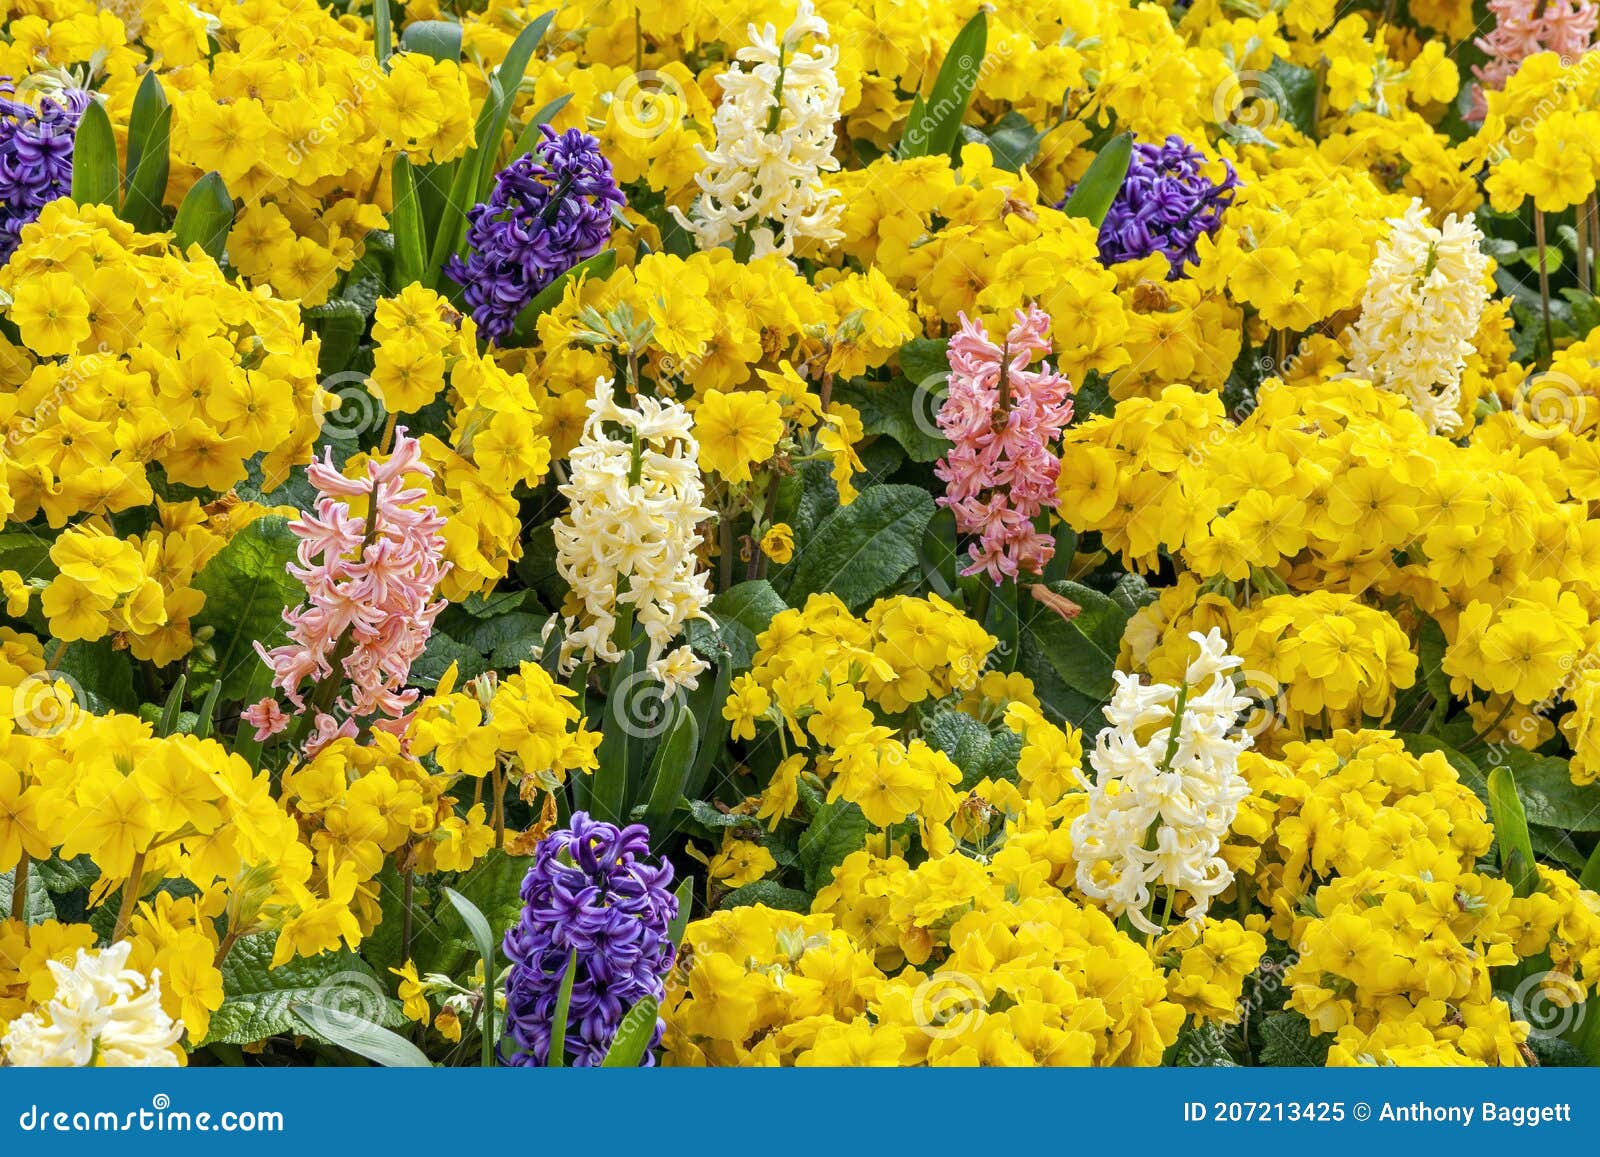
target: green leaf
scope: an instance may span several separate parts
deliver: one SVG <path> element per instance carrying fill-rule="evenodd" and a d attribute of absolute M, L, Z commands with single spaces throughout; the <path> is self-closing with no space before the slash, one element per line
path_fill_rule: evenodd
<path fill-rule="evenodd" d="M 687 634 L 691 643 L 708 659 L 719 660 L 719 648 L 726 648 L 726 661 L 741 671 L 752 665 L 757 646 L 757 637 L 766 630 L 772 618 L 788 607 L 767 580 L 746 580 L 717 595 L 709 609 L 715 626 L 702 621 L 689 624 Z M 720 712 L 720 701 L 715 708 Z"/>
<path fill-rule="evenodd" d="M 406 156 L 402 155 L 396 158 L 393 169 L 393 187 L 394 209 L 390 217 L 395 239 L 395 284 L 392 288 L 399 289 L 422 280 L 425 273 L 424 229 L 421 206 L 417 194 L 415 169 Z"/>
<path fill-rule="evenodd" d="M 483 1022 L 481 1028 L 481 1063 L 484 1068 L 493 1067 L 496 1042 L 494 1030 L 494 1000 L 486 998 L 493 993 L 496 970 L 496 953 L 494 936 L 487 919 L 475 904 L 460 893 L 445 886 L 441 891 L 464 922 L 480 955 L 486 995 L 482 1005 Z"/>
<path fill-rule="evenodd" d="M 786 576 L 789 580 L 786 595 L 791 603 L 801 603 L 810 594 L 829 591 L 838 595 L 852 611 L 859 611 L 896 585 L 918 562 L 918 545 L 936 509 L 932 497 L 921 486 L 886 484 L 867 487 L 850 505 L 840 506 L 819 525 Z"/>
<path fill-rule="evenodd" d="M 216 708 L 223 682 L 218 680 L 213 682 L 211 687 L 199 710 L 196 714 L 193 733 L 197 738 L 204 739 L 210 737 L 214 722 Z"/>
<path fill-rule="evenodd" d="M 699 687 L 688 694 L 687 705 L 700 721 L 701 741 L 684 792 L 687 798 L 697 800 L 702 795 L 717 758 L 724 750 L 732 724 L 721 714 L 728 697 L 734 672 L 734 665 L 730 658 L 717 661 L 715 680 L 701 679 Z"/>
<path fill-rule="evenodd" d="M 573 949 L 569 957 L 558 994 L 558 998 L 553 1014 L 552 1033 L 547 1055 L 547 1067 L 564 1067 L 566 1058 L 565 1040 L 570 1012 L 570 1004 L 577 968 L 577 950 Z"/>
<path fill-rule="evenodd" d="M 104 204 L 115 207 L 119 204 L 120 184 L 117 147 L 113 130 L 107 111 L 99 100 L 91 99 L 83 112 L 74 136 L 71 187 L 73 201 L 81 205 Z"/>
<path fill-rule="evenodd" d="M 1103 222 L 1124 181 L 1131 162 L 1133 135 L 1125 132 L 1111 138 L 1095 157 L 1062 208 L 1067 215 L 1087 220 L 1098 229 Z"/>
<path fill-rule="evenodd" d="M 393 27 L 392 14 L 389 0 L 374 0 L 373 28 L 375 57 L 380 65 L 386 65 L 392 50 Z"/>
<path fill-rule="evenodd" d="M 483 655 L 477 648 L 465 645 L 442 631 L 433 631 L 423 653 L 413 664 L 410 675 L 410 684 L 427 689 L 433 689 L 453 663 L 457 668 L 457 684 L 473 678 L 487 670 Z"/>
<path fill-rule="evenodd" d="M 163 202 L 170 169 L 169 145 L 172 111 L 155 70 L 146 73 L 136 92 L 130 116 L 124 184 L 124 200 L 118 214 L 142 232 L 157 232 L 162 226 Z"/>
<path fill-rule="evenodd" d="M 810 911 L 811 897 L 805 892 L 783 886 L 773 880 L 761 880 L 736 888 L 721 899 L 719 909 L 725 910 L 745 906 L 762 905 L 769 908 L 806 914 Z"/>
<path fill-rule="evenodd" d="M 913 462 L 926 463 L 935 462 L 950 449 L 950 442 L 939 431 L 934 421 L 941 399 L 923 387 L 903 378 L 896 378 L 884 384 L 861 380 L 843 384 L 835 389 L 835 398 L 854 407 L 861 413 L 864 433 L 890 436 L 899 444 Z"/>
<path fill-rule="evenodd" d="M 952 40 L 933 86 L 922 109 L 914 105 L 902 139 L 900 155 L 904 157 L 946 155 L 953 151 L 986 55 L 987 27 L 986 12 L 981 8 Z"/>
<path fill-rule="evenodd" d="M 209 172 L 194 184 L 180 205 L 173 226 L 175 244 L 180 252 L 187 253 L 192 245 L 198 244 L 204 252 L 220 263 L 234 219 L 234 204 L 221 177 L 217 172 Z"/>
<path fill-rule="evenodd" d="M 432 1063 L 424 1053 L 408 1040 L 387 1029 L 346 1012 L 309 1003 L 296 1002 L 290 1005 L 290 1014 L 312 1034 L 366 1058 L 381 1066 L 399 1068 L 409 1067 L 432 1068 Z"/>
<path fill-rule="evenodd" d="M 491 87 L 492 112 L 487 122 L 487 130 L 476 136 L 476 150 L 479 157 L 475 200 L 486 200 L 496 169 L 500 143 L 515 99 L 532 56 L 555 16 L 553 9 L 538 16 L 520 31 L 494 75 L 499 87 Z"/>
<path fill-rule="evenodd" d="M 39 869 L 43 864 L 31 864 L 26 886 L 26 903 L 22 913 L 24 924 L 33 925 L 56 918 L 57 912 L 47 883 Z M 11 917 L 15 886 L 15 869 L 0 874 L 0 923 Z"/>
<path fill-rule="evenodd" d="M 454 21 L 436 20 L 424 20 L 409 23 L 401 34 L 401 47 L 407 51 L 423 53 L 438 61 L 455 63 L 461 59 L 462 25 Z"/>
<path fill-rule="evenodd" d="M 902 160 L 928 155 L 926 128 L 926 103 L 919 91 L 913 97 L 899 144 L 896 150 L 898 157 Z"/>
<path fill-rule="evenodd" d="M 649 1048 L 658 1022 L 659 1002 L 654 996 L 645 995 L 624 1015 L 601 1067 L 638 1067 Z"/>
<path fill-rule="evenodd" d="M 346 949 L 309 958 L 297 957 L 272 970 L 269 966 L 278 937 L 275 931 L 243 936 L 232 948 L 222 966 L 224 997 L 221 1007 L 213 1014 L 206 1043 L 218 1042 L 244 1044 L 303 1029 L 302 1022 L 291 1013 L 291 1004 L 307 1004 L 336 1009 L 388 1028 L 405 1023 L 399 1003 L 388 994 L 387 987 L 362 959 Z"/>
<path fill-rule="evenodd" d="M 542 106 L 532 114 L 519 136 L 513 148 L 511 160 L 515 160 L 534 151 L 544 138 L 539 128 L 551 121 L 572 99 L 572 93 L 563 93 Z"/>
<path fill-rule="evenodd" d="M 1276 57 L 1267 70 L 1268 90 L 1280 116 L 1289 121 L 1298 130 L 1308 136 L 1316 136 L 1315 109 L 1321 82 L 1313 70 Z"/>
<path fill-rule="evenodd" d="M 677 912 L 671 921 L 669 927 L 669 940 L 675 949 L 680 947 L 691 917 L 694 894 L 695 877 L 687 875 L 680 883 L 674 894 L 678 905 Z"/>
<path fill-rule="evenodd" d="M 1518 794 L 1529 823 L 1571 831 L 1586 832 L 1600 831 L 1600 784 L 1575 785 L 1571 780 L 1567 759 L 1536 755 L 1519 748 L 1512 748 L 1501 753 L 1501 761 L 1514 775 Z"/>
<path fill-rule="evenodd" d="M 833 870 L 850 854 L 864 846 L 871 825 L 856 803 L 837 801 L 820 807 L 799 839 L 798 854 L 808 890 L 814 893 L 831 882 Z"/>
<path fill-rule="evenodd" d="M 699 728 L 693 715 L 684 705 L 675 707 L 676 716 L 652 759 L 645 785 L 646 802 L 643 822 L 652 834 L 654 844 L 659 848 L 668 832 L 665 827 L 683 798 L 683 790 L 698 750 Z"/>
<path fill-rule="evenodd" d="M 455 889 L 444 887 L 442 892 L 464 922 L 485 965 L 485 975 L 492 978 L 496 957 L 495 940 L 487 919 L 477 906 Z"/>
<path fill-rule="evenodd" d="M 215 678 L 222 682 L 221 698 L 235 702 L 265 691 L 271 675 L 252 648 L 255 640 L 270 648 L 283 640 L 282 611 L 305 596 L 303 587 L 285 568 L 295 558 L 298 542 L 283 516 L 263 516 L 248 524 L 196 576 L 194 587 L 206 595 L 206 604 L 194 618 L 194 625 L 214 629 L 211 647 L 214 657 L 208 662 L 195 661 L 192 669 L 198 678 Z"/>
<path fill-rule="evenodd" d="M 172 109 L 168 106 L 160 109 L 146 139 L 136 167 L 130 173 L 125 200 L 119 212 L 120 216 L 141 232 L 154 233 L 162 228 L 163 200 L 170 170 L 169 143 Z"/>
<path fill-rule="evenodd" d="M 1115 669 L 1122 634 L 1129 618 L 1124 608 L 1108 596 L 1076 582 L 1060 581 L 1046 585 L 1050 591 L 1080 606 L 1079 614 L 1069 622 L 1047 606 L 1035 602 L 1024 632 L 1026 644 L 1038 648 L 1050 666 L 1067 686 L 1084 695 L 1102 700 L 1110 696 L 1114 683 L 1111 672 Z"/>
<path fill-rule="evenodd" d="M 537 294 L 518 316 L 514 324 L 514 341 L 521 346 L 532 340 L 538 318 L 561 301 L 569 284 L 588 277 L 604 280 L 616 269 L 617 255 L 614 249 L 606 249 L 568 269 Z"/>
<path fill-rule="evenodd" d="M 158 735 L 162 737 L 171 736 L 176 731 L 178 718 L 181 712 L 188 676 L 180 674 L 167 699 L 159 720 Z"/>
<path fill-rule="evenodd" d="M 1021 113 L 1011 109 L 994 125 L 981 134 L 990 148 L 997 166 L 1013 172 L 1020 172 L 1037 154 L 1041 143 L 1051 129 L 1037 130 Z"/>
<path fill-rule="evenodd" d="M 1259 1063 L 1264 1066 L 1287 1067 L 1321 1067 L 1325 1066 L 1331 1038 L 1312 1036 L 1308 1019 L 1295 1011 L 1281 1011 L 1269 1015 L 1260 1022 L 1262 1043 L 1258 1053 Z"/>
<path fill-rule="evenodd" d="M 946 380 L 949 374 L 948 345 L 946 339 L 928 338 L 914 338 L 903 345 L 897 355 L 901 373 L 910 381 L 919 385 L 930 385 L 933 379 Z"/>
<path fill-rule="evenodd" d="M 1531 895 L 1538 887 L 1536 864 L 1524 808 L 1518 797 L 1515 778 L 1508 768 L 1499 765 L 1488 773 L 1487 784 L 1495 834 L 1504 878 L 1513 885 L 1515 895 L 1521 897 Z"/>
<path fill-rule="evenodd" d="M 628 716 L 628 701 L 645 690 L 643 678 L 635 678 L 635 655 L 630 651 L 614 666 L 604 707 L 602 737 L 596 754 L 597 766 L 588 780 L 588 809 L 596 818 L 617 824 L 625 823 L 628 812 L 628 771 L 635 728 Z"/>

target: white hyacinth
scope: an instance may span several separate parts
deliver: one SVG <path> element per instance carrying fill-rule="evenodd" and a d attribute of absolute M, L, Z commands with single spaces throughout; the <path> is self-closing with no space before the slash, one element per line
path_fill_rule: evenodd
<path fill-rule="evenodd" d="M 1115 672 L 1117 687 L 1104 713 L 1111 726 L 1101 732 L 1089 759 L 1097 777 L 1089 789 L 1089 809 L 1071 824 L 1078 890 L 1149 934 L 1162 929 L 1149 918 L 1153 887 L 1165 888 L 1169 905 L 1180 891 L 1191 899 L 1183 917 L 1198 926 L 1213 899 L 1229 886 L 1233 876 L 1219 850 L 1250 788 L 1237 771 L 1238 756 L 1252 741 L 1235 724 L 1251 700 L 1238 694 L 1229 673 L 1242 662 L 1228 653 L 1222 635 L 1214 628 L 1209 634 L 1190 633 L 1200 652 L 1187 668 L 1184 688 L 1159 683 L 1142 685 L 1135 676 Z"/>
<path fill-rule="evenodd" d="M 583 604 L 582 626 L 570 619 L 562 647 L 562 665 L 568 673 L 581 661 L 618 662 L 623 656 L 614 636 L 619 606 L 631 606 L 635 623 L 647 633 L 649 670 L 671 690 L 693 686 L 706 665 L 685 644 L 668 651 L 689 620 L 709 618 L 705 610 L 711 599 L 708 574 L 697 567 L 696 551 L 703 541 L 697 525 L 714 514 L 704 506 L 698 451 L 689 413 L 678 403 L 639 396 L 636 409 L 621 408 L 614 399 L 611 380 L 599 378 L 582 435 L 570 458 L 570 479 L 559 491 L 569 502 L 568 512 L 554 524 L 557 569 Z"/>
<path fill-rule="evenodd" d="M 830 29 L 808 0 L 801 0 L 794 23 L 780 36 L 771 24 L 761 30 L 749 25 L 750 44 L 738 51 L 735 62 L 718 78 L 724 94 L 715 114 L 716 146 L 712 152 L 696 146 L 706 166 L 696 179 L 702 192 L 689 218 L 673 208 L 674 219 L 694 234 L 701 249 L 732 243 L 742 230 L 750 238 L 753 258 L 775 251 L 789 257 L 799 241 L 811 239 L 828 246 L 838 243 L 843 202 L 837 191 L 824 188 L 822 174 L 840 167 L 834 155 L 841 91 L 835 71 L 839 49 L 825 42 Z M 808 36 L 813 42 L 809 52 L 800 48 Z"/>
<path fill-rule="evenodd" d="M 1390 221 L 1391 233 L 1378 248 L 1363 296 L 1361 316 L 1350 331 L 1349 373 L 1402 394 L 1432 432 L 1449 435 L 1460 428 L 1460 379 L 1489 296 L 1485 281 L 1490 263 L 1480 249 L 1482 235 L 1471 218 L 1446 217 L 1441 228 L 1431 228 L 1421 201 L 1414 200 L 1403 216 Z"/>
<path fill-rule="evenodd" d="M 0 1044 L 0 1058 L 8 1065 L 20 1067 L 174 1067 L 179 1063 L 173 1048 L 183 1031 L 162 1009 L 158 972 L 148 978 L 127 966 L 131 945 L 125 940 L 99 951 L 79 950 L 73 967 L 52 960 L 46 963 L 56 981 L 55 995 L 43 1006 L 12 1021 Z"/>

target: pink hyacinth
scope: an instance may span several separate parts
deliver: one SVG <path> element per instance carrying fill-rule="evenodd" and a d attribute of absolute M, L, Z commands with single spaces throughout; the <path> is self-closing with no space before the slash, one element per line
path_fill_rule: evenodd
<path fill-rule="evenodd" d="M 1040 575 L 1054 553 L 1054 540 L 1034 526 L 1035 517 L 1057 504 L 1056 482 L 1061 462 L 1053 448 L 1072 415 L 1071 382 L 1044 363 L 1030 370 L 1035 356 L 1049 354 L 1051 317 L 1035 305 L 1019 311 L 1002 349 L 991 342 L 983 326 L 960 315 L 960 328 L 948 345 L 949 391 L 937 417 L 938 426 L 954 445 L 934 470 L 947 485 L 947 495 L 938 501 L 952 510 L 960 533 L 975 536 L 966 575 L 986 570 L 995 583 L 1024 574 Z"/>
<path fill-rule="evenodd" d="M 1596 27 L 1598 6 L 1590 0 L 1489 0 L 1488 7 L 1497 22 L 1489 34 L 1476 40 L 1476 44 L 1489 58 L 1472 69 L 1479 83 L 1474 86 L 1468 120 L 1481 121 L 1486 111 L 1486 90 L 1500 90 L 1527 57 L 1543 52 L 1555 52 L 1569 65 L 1591 49 Z"/>
<path fill-rule="evenodd" d="M 311 463 L 307 475 L 319 492 L 312 511 L 288 524 L 299 540 L 297 565 L 286 569 L 306 587 L 308 603 L 284 612 L 289 642 L 268 652 L 259 642 L 255 648 L 274 673 L 273 684 L 301 714 L 307 709 L 301 685 L 309 680 L 313 687 L 333 674 L 338 661 L 345 689 L 332 705 L 344 721 L 319 710 L 311 746 L 315 749 L 340 734 L 355 734 L 355 719 L 372 716 L 402 719 L 419 693 L 405 687 L 413 661 L 422 654 L 444 601 L 429 602 L 448 565 L 443 560 L 444 541 L 439 532 L 446 522 L 432 506 L 418 504 L 429 492 L 406 484 L 408 474 L 431 479 L 433 471 L 422 462 L 418 442 L 397 429 L 394 451 L 385 461 L 368 460 L 364 479 L 348 479 L 328 460 Z M 285 717 L 265 700 L 247 710 L 248 720 L 262 739 L 285 726 Z M 368 516 L 353 515 L 348 499 L 367 498 Z"/>

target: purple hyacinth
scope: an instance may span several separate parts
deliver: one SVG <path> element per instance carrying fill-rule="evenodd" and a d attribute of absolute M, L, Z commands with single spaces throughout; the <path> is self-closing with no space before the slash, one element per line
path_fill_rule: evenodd
<path fill-rule="evenodd" d="M 75 132 L 80 119 L 91 98 L 85 90 L 68 89 L 55 96 L 43 96 L 36 107 L 15 99 L 16 91 L 10 78 L 0 78 L 0 264 L 8 260 L 19 244 L 22 227 L 35 220 L 45 204 L 70 193 Z"/>
<path fill-rule="evenodd" d="M 596 139 L 574 128 L 558 135 L 549 126 L 540 126 L 544 138 L 535 151 L 523 155 L 498 174 L 489 200 L 468 210 L 470 255 L 464 260 L 453 255 L 445 270 L 465 290 L 462 297 L 486 338 L 497 343 L 511 333 L 515 319 L 534 297 L 566 270 L 601 251 L 611 234 L 613 210 L 626 203 Z"/>
<path fill-rule="evenodd" d="M 649 830 L 637 823 L 622 829 L 579 812 L 572 815 L 570 829 L 556 830 L 541 841 L 520 892 L 525 905 L 519 923 L 507 932 L 503 948 L 512 965 L 506 981 L 507 1031 L 515 1048 L 505 1063 L 517 1066 L 546 1066 L 556 1006 L 568 963 L 576 949 L 576 976 L 571 990 L 565 1049 L 576 1066 L 600 1065 L 625 1014 L 646 995 L 661 999 L 675 953 L 669 931 L 679 906 L 670 889 L 674 873 L 670 863 L 650 864 Z M 659 1019 L 643 1064 L 650 1065 L 665 1025 Z"/>
<path fill-rule="evenodd" d="M 1184 277 L 1184 264 L 1198 261 L 1196 246 L 1199 237 L 1215 232 L 1240 183 L 1232 166 L 1223 161 L 1226 176 L 1221 183 L 1212 183 L 1202 172 L 1206 157 L 1177 134 L 1169 135 L 1164 144 L 1136 143 L 1126 177 L 1103 222 L 1097 239 L 1101 260 L 1106 265 L 1140 259 L 1158 251 L 1166 256 L 1170 265 L 1169 280 Z"/>

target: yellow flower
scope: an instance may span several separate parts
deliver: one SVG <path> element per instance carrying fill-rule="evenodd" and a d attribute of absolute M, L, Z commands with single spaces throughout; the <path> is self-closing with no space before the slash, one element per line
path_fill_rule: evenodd
<path fill-rule="evenodd" d="M 731 482 L 749 482 L 752 477 L 751 468 L 770 459 L 783 432 L 782 406 L 768 394 L 753 392 L 724 393 L 718 390 L 708 390 L 694 412 L 694 430 L 700 446 L 700 462 L 703 468 L 716 473 Z"/>
<path fill-rule="evenodd" d="M 792 528 L 786 523 L 774 523 L 763 535 L 760 541 L 760 548 L 767 557 L 779 565 L 787 564 L 793 558 L 794 544 Z"/>

